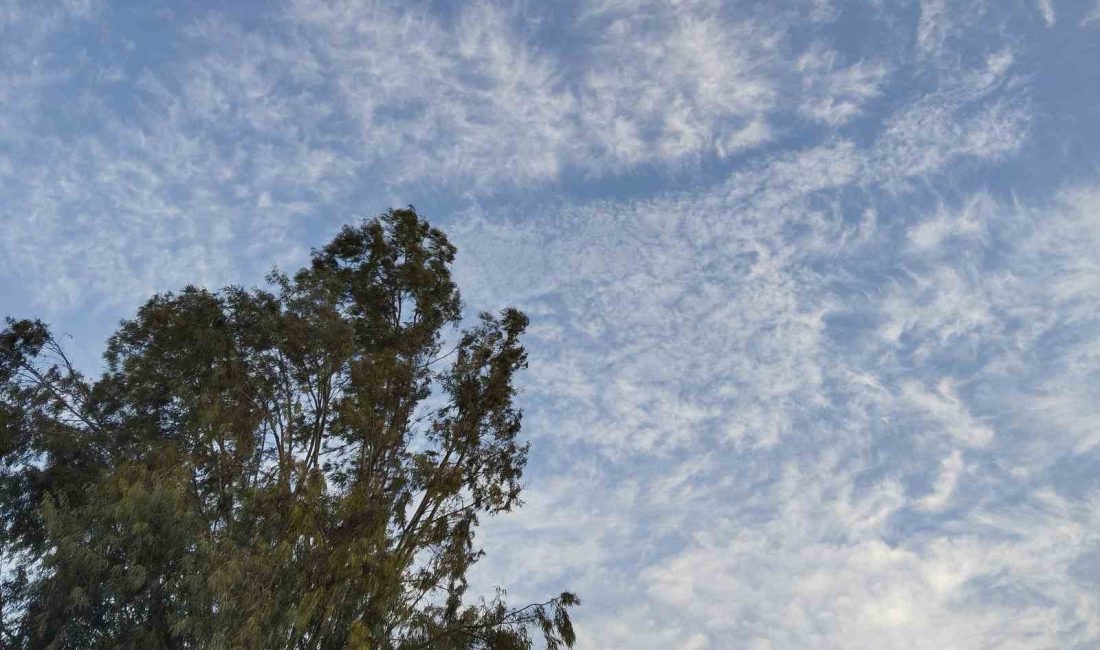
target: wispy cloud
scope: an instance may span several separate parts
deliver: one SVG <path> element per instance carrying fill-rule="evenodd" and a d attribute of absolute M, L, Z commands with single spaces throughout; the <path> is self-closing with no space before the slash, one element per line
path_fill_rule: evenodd
<path fill-rule="evenodd" d="M 1100 23 L 1100 1 L 1097 1 L 1082 19 L 1081 26 L 1094 26 Z"/>
<path fill-rule="evenodd" d="M 487 303 L 517 294 L 547 337 L 535 342 L 528 394 L 540 448 L 561 454 L 544 476 L 561 471 L 536 511 L 494 524 L 489 558 L 500 558 L 500 580 L 531 554 L 564 559 L 559 574 L 538 576 L 539 585 L 578 579 L 604 607 L 582 620 L 591 647 L 719 646 L 730 637 L 765 647 L 908 647 L 914 637 L 947 647 L 1086 647 L 1098 634 L 1087 622 L 1100 605 L 1087 585 L 1064 577 L 1093 553 L 1097 485 L 1083 500 L 1047 484 L 1054 463 L 1095 457 L 1096 440 L 1082 428 L 1098 414 L 1083 397 L 1097 382 L 1083 373 L 1096 360 L 1096 299 L 1072 281 L 1065 290 L 1077 307 L 1050 307 L 1047 322 L 1021 323 L 1061 293 L 1033 261 L 1041 256 L 1045 268 L 1091 268 L 1090 225 L 1080 223 L 1088 191 L 1070 191 L 1056 207 L 1022 208 L 977 198 L 907 221 L 895 239 L 896 225 L 870 227 L 835 214 L 806 219 L 814 196 L 839 190 L 822 182 L 787 197 L 789 213 L 772 193 L 767 213 L 713 192 L 699 199 L 612 206 L 509 226 L 473 220 L 461 236 L 469 281 L 491 293 L 474 298 Z M 1033 388 L 1011 361 L 1045 357 L 1044 366 L 1075 369 L 1055 386 Z M 583 554 L 569 555 L 575 512 L 592 512 Z M 872 280 L 856 271 L 870 250 L 881 256 L 875 268 L 907 269 Z M 1008 248 L 979 232 L 1022 229 L 1031 235 Z M 951 214 L 962 224 L 980 218 L 982 228 L 929 226 Z M 1080 248 L 1048 243 L 1070 231 L 1081 240 Z M 1088 325 L 1068 322 L 1082 309 L 1094 311 Z M 630 262 L 608 257 L 629 242 Z M 601 459 L 578 469 L 568 463 L 579 456 Z M 503 268 L 531 268 L 531 274 L 496 275 Z M 770 169 L 801 169 L 785 159 Z M 692 215 L 671 223 L 656 214 Z M 930 229 L 963 235 L 928 238 Z M 505 246 L 514 255 L 493 261 Z M 1062 531 L 1056 540 L 1039 526 Z"/>
<path fill-rule="evenodd" d="M 841 125 L 859 114 L 867 102 L 880 96 L 887 70 L 883 64 L 860 61 L 847 67 L 838 67 L 836 51 L 815 47 L 798 57 L 796 68 L 803 76 L 802 103 L 799 110 L 804 116 L 831 126 Z"/>
<path fill-rule="evenodd" d="M 516 599 L 570 587 L 585 597 L 578 633 L 585 648 L 904 648 L 923 645 L 965 648 L 1087 648 L 1100 642 L 1097 395 L 1100 391 L 1100 180 L 1048 136 L 1054 119 L 1087 146 L 1095 116 L 1088 105 L 1051 108 L 1074 50 L 1057 50 L 1079 26 L 1095 26 L 1088 8 L 1031 0 L 1009 3 L 927 0 L 909 4 L 795 0 L 789 3 L 583 1 L 550 8 L 534 3 L 413 4 L 296 0 L 255 10 L 69 2 L 49 6 L 0 2 L 0 306 L 11 312 L 39 311 L 75 326 L 122 317 L 152 290 L 257 281 L 273 260 L 292 269 L 340 223 L 409 201 L 450 232 L 460 248 L 456 271 L 470 311 L 516 303 L 532 316 L 525 426 L 535 445 L 526 508 L 486 524 L 488 555 L 475 584 L 511 584 Z"/>
<path fill-rule="evenodd" d="M 1056 17 L 1053 0 L 1037 0 L 1037 7 L 1041 14 L 1044 21 L 1048 27 L 1053 27 L 1056 22 Z"/>

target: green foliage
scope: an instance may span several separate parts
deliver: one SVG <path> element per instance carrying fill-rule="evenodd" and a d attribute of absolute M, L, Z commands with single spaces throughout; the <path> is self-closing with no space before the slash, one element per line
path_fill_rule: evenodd
<path fill-rule="evenodd" d="M 461 302 L 449 271 L 456 249 L 409 208 L 343 230 L 296 275 L 270 274 L 271 290 L 232 287 L 216 293 L 193 287 L 151 298 L 108 342 L 105 374 L 91 382 L 75 370 L 45 324 L 9 319 L 0 336 L 0 494 L 5 568 L 0 605 L 0 648 L 345 648 L 402 649 L 531 648 L 536 638 L 552 649 L 575 643 L 568 612 L 579 600 L 568 592 L 544 603 L 511 610 L 501 598 L 466 602 L 466 573 L 482 554 L 473 541 L 479 517 L 517 507 L 528 446 L 518 440 L 522 415 L 514 404 L 513 376 L 527 363 L 520 340 L 528 319 L 513 308 L 481 320 L 444 353 L 443 330 L 460 322 Z"/>

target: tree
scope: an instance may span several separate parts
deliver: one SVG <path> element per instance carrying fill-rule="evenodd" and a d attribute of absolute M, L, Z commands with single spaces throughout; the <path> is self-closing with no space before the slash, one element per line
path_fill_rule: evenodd
<path fill-rule="evenodd" d="M 39 321 L 9 319 L 0 336 L 0 484 L 4 554 L 0 647 L 103 648 L 530 648 L 538 637 L 551 649 L 575 643 L 568 610 L 580 601 L 570 593 L 519 609 L 509 609 L 500 590 L 495 597 L 468 603 L 466 573 L 482 554 L 473 541 L 479 518 L 517 507 L 528 446 L 520 441 L 521 412 L 514 404 L 514 376 L 527 362 L 520 340 L 528 319 L 516 309 L 485 315 L 444 352 L 444 329 L 459 325 L 462 304 L 450 272 L 456 248 L 409 207 L 343 230 L 294 276 L 271 272 L 268 289 L 232 287 L 216 292 L 194 287 L 153 297 L 109 339 L 103 376 L 92 382 L 75 369 L 51 331 Z"/>

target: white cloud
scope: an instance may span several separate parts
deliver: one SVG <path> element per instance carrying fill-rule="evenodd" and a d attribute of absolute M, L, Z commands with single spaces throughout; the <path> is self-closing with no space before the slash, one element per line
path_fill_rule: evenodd
<path fill-rule="evenodd" d="M 576 33 L 575 50 L 533 44 L 546 17 L 531 8 L 477 2 L 444 14 L 388 4 L 297 0 L 255 30 L 211 17 L 185 22 L 180 46 L 192 54 L 157 67 L 135 66 L 134 43 L 114 42 L 96 78 L 114 79 L 133 91 L 114 96 L 105 88 L 87 87 L 63 65 L 34 68 L 0 83 L 0 96 L 20 98 L 16 109 L 0 112 L 0 128 L 18 145 L 19 165 L 0 165 L 11 172 L 3 216 L 11 234 L 3 245 L 8 259 L 39 302 L 55 311 L 75 306 L 94 293 L 101 308 L 132 303 L 147 293 L 191 281 L 219 285 L 237 274 L 261 275 L 249 260 L 265 257 L 289 263 L 304 253 L 293 234 L 307 223 L 350 219 L 365 188 L 374 188 L 392 202 L 443 188 L 474 199 L 543 186 L 571 174 L 593 178 L 654 168 L 672 171 L 755 148 L 775 139 L 775 124 L 796 113 L 828 129 L 848 122 L 877 97 L 890 68 L 874 59 L 847 61 L 820 38 L 801 51 L 787 34 L 801 12 L 733 12 L 720 3 L 591 3 L 560 19 Z M 844 140 L 818 148 L 837 166 L 810 163 L 806 170 L 844 184 L 856 172 L 874 180 L 933 175 L 958 158 L 995 159 L 1017 148 L 1028 128 L 1026 105 L 991 90 L 1010 81 L 1004 65 L 995 58 L 967 82 L 978 91 L 940 90 L 890 120 L 869 161 Z M 34 87 L 67 79 L 92 99 L 79 119 L 80 136 L 27 126 L 36 119 Z M 38 53 L 36 61 L 53 61 L 38 41 L 13 48 Z M 787 174 L 792 187 L 819 180 Z M 56 29 L 76 29 L 68 18 L 55 20 Z M 60 263 L 45 253 L 56 247 L 66 253 Z M 753 200 L 764 210 L 774 189 Z M 233 253 L 247 245 L 247 258 Z"/>
<path fill-rule="evenodd" d="M 1089 11 L 1081 20 L 1081 26 L 1086 27 L 1093 26 L 1100 22 L 1100 0 L 1097 0 Z"/>
<path fill-rule="evenodd" d="M 908 236 L 913 246 L 923 253 L 933 252 L 941 248 L 944 243 L 957 238 L 980 238 L 985 236 L 984 229 L 985 223 L 993 212 L 999 208 L 987 194 L 976 194 L 960 209 L 948 209 L 941 207 L 937 214 L 918 223 L 909 231 Z"/>
<path fill-rule="evenodd" d="M 954 71 L 939 89 L 924 96 L 888 119 L 883 133 L 876 142 L 869 168 L 885 183 L 896 182 L 937 172 L 959 158 L 998 160 L 1018 149 L 1028 135 L 1031 115 L 1026 96 L 1019 92 L 1009 92 L 1017 83 L 1011 72 L 1014 57 L 1010 50 L 999 50 L 988 55 L 981 67 L 963 72 Z"/>
<path fill-rule="evenodd" d="M 765 168 L 743 174 L 711 193 L 678 196 L 634 204 L 568 208 L 530 220 L 489 221 L 475 216 L 453 230 L 462 252 L 459 280 L 477 290 L 467 296 L 476 305 L 515 299 L 555 336 L 546 349 L 566 356 L 543 359 L 536 348 L 529 391 L 547 400 L 562 366 L 578 370 L 581 376 L 610 373 L 609 378 L 583 388 L 570 382 L 570 394 L 582 393 L 594 410 L 612 412 L 611 422 L 599 422 L 599 444 L 624 452 L 678 447 L 692 442 L 696 431 L 707 430 L 720 437 L 768 446 L 793 427 L 798 411 L 819 401 L 821 373 L 818 347 L 827 297 L 807 301 L 818 281 L 799 258 L 828 247 L 829 227 L 823 216 L 805 212 L 807 195 L 852 181 L 859 163 L 850 146 L 842 143 L 779 159 Z M 553 425 L 559 435 L 586 439 L 597 423 L 568 419 Z M 790 228 L 805 228 L 793 242 L 785 237 Z"/>
<path fill-rule="evenodd" d="M 984 173 L 1042 137 L 1043 114 L 1032 102 L 1035 51 L 1010 29 L 1018 16 L 997 3 L 925 0 L 916 15 L 874 1 L 865 16 L 889 43 L 837 35 L 853 6 L 817 1 L 777 8 L 770 3 L 613 1 L 577 3 L 553 17 L 538 5 L 479 3 L 433 11 L 425 5 L 298 1 L 246 27 L 225 16 L 186 20 L 178 58 L 153 65 L 112 40 L 102 60 L 60 56 L 58 43 L 96 31 L 96 12 L 33 21 L 24 4 L 0 3 L 0 53 L 16 63 L 0 67 L 0 270 L 61 315 L 88 304 L 109 315 L 161 288 L 256 279 L 273 259 L 293 268 L 334 224 L 409 198 L 465 210 L 444 225 L 459 246 L 457 276 L 471 311 L 516 302 L 532 316 L 525 425 L 535 444 L 526 508 L 486 525 L 487 558 L 476 584 L 510 584 L 515 602 L 571 587 L 586 600 L 579 613 L 582 648 L 901 648 L 914 647 L 999 648 L 1088 647 L 1100 639 L 1093 558 L 1098 521 L 1096 484 L 1068 485 L 1062 466 L 1096 463 L 1100 190 L 1087 180 L 1047 201 L 1014 176 L 1019 201 L 1006 200 Z M 82 102 L 72 124 L 50 114 L 67 91 Z M 1018 4 L 1036 24 L 1034 4 Z"/>
<path fill-rule="evenodd" d="M 827 49 L 814 50 L 830 58 L 823 68 L 807 62 L 797 79 L 782 71 L 782 24 L 736 17 L 707 4 L 582 7 L 575 20 L 581 56 L 532 44 L 541 20 L 534 10 L 478 2 L 445 14 L 387 4 L 297 0 L 257 31 L 212 16 L 185 22 L 178 45 L 191 54 L 154 68 L 133 63 L 143 55 L 122 39 L 105 45 L 114 61 L 96 73 L 131 90 L 115 96 L 111 88 L 94 86 L 45 54 L 57 45 L 36 41 L 10 46 L 21 58 L 58 63 L 9 74 L 0 81 L 0 98 L 19 99 L 0 112 L 0 129 L 16 144 L 20 162 L 1 166 L 13 171 L 2 217 L 11 232 L 3 245 L 11 269 L 19 269 L 39 303 L 55 311 L 76 306 L 88 295 L 102 296 L 101 308 L 132 303 L 148 293 L 191 281 L 212 285 L 231 281 L 233 272 L 260 276 L 249 260 L 265 257 L 283 261 L 301 258 L 303 250 L 290 235 L 304 219 L 332 221 L 350 219 L 348 204 L 365 187 L 377 187 L 392 200 L 438 187 L 473 198 L 551 183 L 566 173 L 598 176 L 634 170 L 643 165 L 677 167 L 755 147 L 772 138 L 771 113 L 786 109 L 778 96 L 804 92 L 807 115 L 836 124 L 857 113 L 871 95 L 883 68 L 859 63 L 845 69 Z M 63 93 L 90 97 L 77 135 L 51 127 L 29 128 L 37 118 L 35 88 L 63 81 L 76 85 Z M 71 20 L 54 20 L 69 39 L 83 33 Z M 65 254 L 59 262 L 45 252 L 56 248 Z M 233 253 L 247 240 L 247 259 Z M 25 15 L 17 6 L 9 20 Z"/>
<path fill-rule="evenodd" d="M 481 185 L 518 184 L 555 178 L 575 139 L 575 99 L 565 90 L 558 63 L 549 55 L 526 45 L 524 17 L 487 3 L 476 3 L 459 9 L 452 25 L 416 9 L 400 10 L 377 3 L 324 3 L 297 1 L 285 19 L 302 27 L 304 41 L 296 44 L 302 56 L 313 58 L 313 65 L 324 70 L 339 102 L 332 109 L 345 115 L 357 126 L 359 139 L 372 163 L 382 165 L 395 182 L 433 178 L 470 180 Z"/>
<path fill-rule="evenodd" d="M 803 75 L 803 98 L 799 111 L 808 118 L 833 126 L 843 124 L 859 114 L 867 102 L 879 96 L 887 71 L 883 64 L 858 62 L 848 67 L 837 69 L 837 52 L 820 47 L 813 47 L 797 59 L 796 67 Z"/>
<path fill-rule="evenodd" d="M 1047 27 L 1053 27 L 1056 22 L 1056 17 L 1053 0 L 1037 0 L 1037 7 Z"/>
<path fill-rule="evenodd" d="M 946 432 L 960 443 L 969 447 L 982 447 L 988 445 L 994 436 L 994 432 L 975 418 L 959 398 L 952 380 L 945 378 L 940 380 L 934 390 L 928 390 L 912 381 L 906 381 L 902 386 L 902 395 L 904 399 L 925 413 L 943 426 Z"/>
<path fill-rule="evenodd" d="M 36 120 L 40 120 L 45 91 L 74 76 L 77 64 L 61 57 L 48 55 L 48 46 L 68 27 L 94 19 L 96 4 L 91 2 L 72 2 L 38 6 L 16 0 L 4 0 L 0 5 L 0 79 L 0 143 L 17 140 L 23 131 L 32 127 Z"/>
<path fill-rule="evenodd" d="M 917 56 L 940 67 L 940 72 L 949 74 L 958 69 L 960 50 L 982 46 L 975 44 L 979 37 L 989 33 L 1002 34 L 1007 22 L 1016 18 L 1015 12 L 1005 10 L 1005 4 L 984 0 L 919 0 L 919 16 L 916 28 L 916 40 Z M 993 42 L 1000 42 L 1004 39 L 993 39 Z"/>
<path fill-rule="evenodd" d="M 933 510 L 942 509 L 949 501 L 954 492 L 960 476 L 965 469 L 965 465 L 962 459 L 962 452 L 956 449 L 947 457 L 943 460 L 940 474 L 935 483 L 933 491 L 918 501 L 917 506 L 922 509 Z"/>
<path fill-rule="evenodd" d="M 699 486 L 677 497 L 671 509 L 660 504 L 669 484 L 642 486 L 616 492 L 607 473 L 572 472 L 557 481 L 572 480 L 572 489 L 550 491 L 568 499 L 538 505 L 528 526 L 496 521 L 488 532 L 490 580 L 523 573 L 523 566 L 562 566 L 557 583 L 549 571 L 534 579 L 536 585 L 571 583 L 599 607 L 579 613 L 582 647 L 664 648 L 701 642 L 701 647 L 722 647 L 730 640 L 756 647 L 911 648 L 914 638 L 938 647 L 977 648 L 1086 647 L 1100 637 L 1095 618 L 1100 602 L 1087 584 L 1069 578 L 1081 558 L 1094 547 L 1100 500 L 1072 501 L 1042 489 L 1011 506 L 995 506 L 960 516 L 947 527 L 918 534 L 903 542 L 887 542 L 892 519 L 908 504 L 899 485 L 888 481 L 858 492 L 851 489 L 862 467 L 827 456 L 787 463 L 780 474 L 765 482 L 751 466 L 741 465 L 740 473 L 728 473 L 732 460 L 693 467 L 689 484 Z M 937 509 L 947 489 L 938 485 L 937 494 L 911 502 L 914 507 Z M 954 453 L 943 464 L 942 484 L 960 470 Z M 678 543 L 670 545 L 667 531 L 675 530 Z M 682 464 L 664 470 L 678 475 Z"/>
<path fill-rule="evenodd" d="M 1012 413 L 1016 421 L 1047 430 L 1060 444 L 1029 444 L 1029 454 L 1050 460 L 1051 455 L 1071 449 L 1076 453 L 1086 453 L 1100 444 L 1097 426 L 1100 414 L 1091 393 L 1095 388 L 1097 362 L 1100 358 L 1100 318 L 1097 314 L 1097 289 L 1100 285 L 1100 265 L 1094 252 L 1100 244 L 1100 192 L 1094 185 L 1065 190 L 1050 204 L 1024 209 L 1009 232 L 1018 243 L 1011 274 L 1002 282 L 989 282 L 998 309 L 1016 324 L 1011 347 L 994 369 L 1003 375 L 1000 382 L 1011 395 Z"/>
<path fill-rule="evenodd" d="M 1088 586 L 1069 577 L 1095 543 L 1096 496 L 1083 500 L 1042 487 L 1041 477 L 1062 457 L 1092 453 L 1097 412 L 1084 396 L 1096 390 L 1096 325 L 1094 191 L 1068 190 L 1048 207 L 1008 205 L 981 194 L 933 208 L 926 217 L 850 218 L 843 212 L 814 212 L 830 194 L 858 182 L 863 163 L 848 144 L 783 156 L 705 193 L 537 215 L 523 223 L 473 216 L 459 232 L 463 281 L 482 290 L 471 295 L 475 305 L 517 296 L 554 335 L 550 347 L 533 341 L 530 420 L 538 445 L 579 494 L 542 504 L 551 511 L 607 513 L 619 533 L 597 533 L 581 557 L 602 557 L 596 569 L 563 570 L 559 577 L 602 605 L 580 617 L 583 647 L 721 647 L 728 638 L 760 647 L 908 648 L 916 638 L 936 647 L 994 648 L 1086 647 L 1100 639 L 1094 618 L 1100 603 Z M 520 517 L 497 524 L 530 552 L 571 565 L 567 522 L 538 533 Z M 831 333 L 829 318 L 855 309 L 870 329 Z M 539 366 L 571 369 L 562 389 L 540 376 Z M 597 458 L 597 474 L 570 472 L 567 458 Z M 1043 367 L 1024 374 L 1014 363 L 1046 355 Z M 855 270 L 870 256 L 879 275 L 872 282 Z M 509 574 L 490 559 L 485 571 L 499 581 Z M 512 552 L 491 542 L 488 558 Z M 1052 383 L 1037 391 L 1031 381 Z"/>
<path fill-rule="evenodd" d="M 656 2 L 636 2 L 628 6 L 590 8 L 582 26 L 597 39 L 583 75 L 582 98 L 584 130 L 596 136 L 596 159 L 609 158 L 612 165 L 631 165 L 651 160 L 676 160 L 708 153 L 724 156 L 769 139 L 766 115 L 774 109 L 779 91 L 765 73 L 769 58 L 776 55 L 780 36 L 775 30 L 749 21 L 733 22 L 722 17 L 712 3 L 686 3 L 679 6 Z"/>
<path fill-rule="evenodd" d="M 947 0 L 921 0 L 919 9 L 920 13 L 917 29 L 917 44 L 920 52 L 924 54 L 933 53 L 942 47 L 948 29 L 946 16 L 948 4 Z"/>

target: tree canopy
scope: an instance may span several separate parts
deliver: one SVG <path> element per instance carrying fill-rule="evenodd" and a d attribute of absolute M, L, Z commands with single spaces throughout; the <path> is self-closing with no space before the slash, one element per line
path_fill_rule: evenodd
<path fill-rule="evenodd" d="M 580 602 L 569 592 L 526 607 L 509 608 L 500 589 L 493 597 L 472 599 L 467 593 L 467 571 L 483 555 L 473 539 L 480 518 L 520 506 L 521 478 L 527 458 L 513 378 L 527 361 L 520 339 L 528 319 L 515 308 L 481 316 L 473 327 L 460 332 L 461 299 L 450 272 L 456 248 L 410 207 L 344 229 L 293 276 L 274 271 L 265 288 L 230 287 L 216 292 L 194 287 L 153 297 L 108 340 L 103 374 L 93 382 L 76 369 L 49 328 L 40 321 L 8 319 L 0 335 L 0 490 L 4 562 L 0 646 L 16 648 L 300 648 L 441 649 L 571 647 L 575 638 L 567 609 Z"/>

